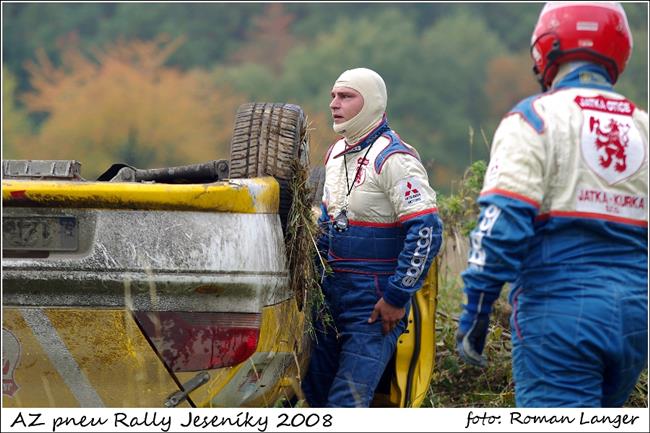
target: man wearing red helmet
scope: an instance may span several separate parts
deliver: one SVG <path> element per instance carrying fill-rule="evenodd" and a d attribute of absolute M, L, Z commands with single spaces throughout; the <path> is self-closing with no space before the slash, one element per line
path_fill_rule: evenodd
<path fill-rule="evenodd" d="M 478 202 L 481 208 L 478 226 L 471 234 L 468 267 L 462 274 L 467 298 L 457 331 L 457 349 L 463 360 L 484 367 L 488 360 L 482 355 L 488 331 L 490 310 L 505 281 L 511 283 L 513 366 L 517 406 L 529 407 L 581 407 L 620 406 L 625 403 L 647 361 L 648 120 L 648 115 L 612 89 L 630 57 L 632 39 L 623 8 L 616 3 L 558 2 L 544 6 L 532 37 L 531 54 L 535 63 L 534 71 L 545 93 L 525 99 L 505 116 L 494 135 L 489 166 Z"/>

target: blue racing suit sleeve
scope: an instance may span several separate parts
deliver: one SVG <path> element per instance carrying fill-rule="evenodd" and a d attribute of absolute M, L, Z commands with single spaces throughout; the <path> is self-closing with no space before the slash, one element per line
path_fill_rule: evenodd
<path fill-rule="evenodd" d="M 477 201 L 481 209 L 478 224 L 470 235 L 470 250 L 467 269 L 462 274 L 467 302 L 463 307 L 456 336 L 457 350 L 463 359 L 471 364 L 485 366 L 488 360 L 482 355 L 488 331 L 492 306 L 500 294 L 504 282 L 516 282 L 531 240 L 534 235 L 534 221 L 540 207 L 548 180 L 546 159 L 548 147 L 544 137 L 544 123 L 535 106 L 536 99 L 531 99 L 522 104 L 502 120 L 494 136 L 489 166 L 486 172 L 482 193 Z"/>
<path fill-rule="evenodd" d="M 405 237 L 404 246 L 398 257 L 398 263 L 395 273 L 390 277 L 387 288 L 383 295 L 384 300 L 390 304 L 399 308 L 403 307 L 408 303 L 412 296 L 421 286 L 427 274 L 433 259 L 439 251 L 442 239 L 442 223 L 435 211 L 420 214 L 401 222 L 405 230 Z"/>
<path fill-rule="evenodd" d="M 489 317 L 493 303 L 499 297 L 503 284 L 517 280 L 520 267 L 534 232 L 534 220 L 538 211 L 537 207 L 528 202 L 498 194 L 489 194 L 478 199 L 481 210 L 477 227 L 470 233 L 470 250 L 467 269 L 461 274 L 464 284 L 464 291 L 468 299 L 460 319 L 459 327 L 460 333 L 467 333 L 480 317 Z"/>

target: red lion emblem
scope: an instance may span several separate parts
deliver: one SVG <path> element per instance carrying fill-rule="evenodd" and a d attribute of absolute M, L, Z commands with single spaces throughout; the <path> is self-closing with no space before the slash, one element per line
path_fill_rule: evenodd
<path fill-rule="evenodd" d="M 369 165 L 369 160 L 365 158 L 360 157 L 357 161 L 357 169 L 355 177 L 354 183 L 356 186 L 360 186 L 365 180 L 365 166 Z"/>
<path fill-rule="evenodd" d="M 616 158 L 614 169 L 618 172 L 623 172 L 627 169 L 626 158 L 626 150 L 629 140 L 627 133 L 631 126 L 617 122 L 613 119 L 610 119 L 609 124 L 605 127 L 601 129 L 600 120 L 592 117 L 590 119 L 590 132 L 595 132 L 597 136 L 595 144 L 598 150 L 605 148 L 605 155 L 599 156 L 599 163 L 604 168 L 609 168 Z"/>

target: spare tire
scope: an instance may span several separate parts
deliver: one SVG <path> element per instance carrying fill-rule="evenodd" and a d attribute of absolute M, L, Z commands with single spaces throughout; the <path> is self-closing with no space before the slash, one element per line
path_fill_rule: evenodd
<path fill-rule="evenodd" d="M 294 175 L 295 161 L 306 167 L 308 163 L 308 150 L 305 138 L 306 129 L 304 112 L 300 106 L 286 103 L 247 103 L 240 106 L 237 112 L 231 141 L 230 178 L 246 178 L 266 176 L 273 176 L 280 185 L 280 194 L 279 213 L 284 231 L 292 201 L 290 183 Z"/>

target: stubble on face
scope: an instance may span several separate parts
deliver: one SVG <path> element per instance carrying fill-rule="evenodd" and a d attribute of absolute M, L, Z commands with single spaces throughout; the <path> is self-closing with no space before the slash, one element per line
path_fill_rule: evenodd
<path fill-rule="evenodd" d="M 357 115 L 363 107 L 364 103 L 363 97 L 359 92 L 354 89 L 346 87 L 337 87 L 332 90 L 330 107 L 332 118 L 335 124 L 339 124 L 348 121 Z"/>

